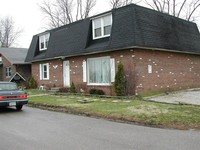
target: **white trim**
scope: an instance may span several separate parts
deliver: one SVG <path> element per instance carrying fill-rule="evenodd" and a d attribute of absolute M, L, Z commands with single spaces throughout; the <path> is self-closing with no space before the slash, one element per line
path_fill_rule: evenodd
<path fill-rule="evenodd" d="M 109 16 L 110 16 L 111 21 L 110 19 L 111 23 L 111 25 L 110 23 L 112 29 L 112 15 L 110 12 L 109 14 L 105 14 L 92 19 L 92 36 L 94 40 L 97 39 L 108 37 L 109 37 L 111 33 L 106 35 L 105 36 L 104 29 L 104 23 L 103 18 Z M 98 19 L 100 19 L 101 23 L 101 27 L 100 25 L 101 31 L 101 36 L 95 37 L 95 28 L 96 30 L 95 26 L 94 21 Z"/>
<path fill-rule="evenodd" d="M 40 80 L 42 80 L 42 64 L 39 64 L 39 70 L 40 76 Z"/>
<path fill-rule="evenodd" d="M 49 63 L 44 63 L 39 65 L 40 73 L 40 80 L 49 80 Z M 47 70 L 46 69 L 47 76 L 48 77 L 44 78 L 44 67 L 46 64 L 46 68 Z"/>
<path fill-rule="evenodd" d="M 6 78 L 10 78 L 12 74 L 12 70 L 11 66 L 7 67 L 6 68 L 6 73 L 5 71 L 6 75 Z"/>
<path fill-rule="evenodd" d="M 87 82 L 87 65 L 86 61 L 83 61 L 83 82 Z"/>
<path fill-rule="evenodd" d="M 63 81 L 64 87 L 70 87 L 70 62 L 68 61 L 63 61 Z"/>
<path fill-rule="evenodd" d="M 88 61 L 91 59 L 110 59 L 110 56 L 104 56 L 102 57 L 96 57 L 88 58 L 87 61 L 87 65 L 88 63 L 87 68 L 87 85 L 101 86 L 110 86 L 111 84 L 110 80 L 109 83 L 90 83 L 89 76 L 90 75 L 89 72 L 89 65 Z M 109 71 L 110 74 L 110 69 Z M 110 66 L 108 67 L 110 68 Z"/>
<path fill-rule="evenodd" d="M 47 38 L 49 42 L 50 34 L 51 33 L 46 33 L 39 36 L 39 50 L 42 51 L 46 50 L 48 46 L 47 44 L 46 46 L 46 40 Z M 41 48 L 41 45 L 43 39 L 44 44 L 44 48 Z"/>
<path fill-rule="evenodd" d="M 9 82 L 11 82 L 13 78 L 17 75 L 19 75 L 25 82 L 26 80 L 22 75 L 17 72 L 10 78 Z"/>
<path fill-rule="evenodd" d="M 110 60 L 110 72 L 111 78 L 111 82 L 115 82 L 115 60 L 116 59 L 112 58 Z"/>
<path fill-rule="evenodd" d="M 45 80 L 49 80 L 49 63 L 45 64 L 47 65 L 47 78 L 45 78 Z"/>
<path fill-rule="evenodd" d="M 112 15 L 112 12 L 108 12 L 106 13 L 105 11 L 105 13 L 91 18 L 89 19 L 94 20 L 108 15 Z"/>
<path fill-rule="evenodd" d="M 86 85 L 91 86 L 111 86 L 113 84 L 109 83 L 89 83 Z"/>

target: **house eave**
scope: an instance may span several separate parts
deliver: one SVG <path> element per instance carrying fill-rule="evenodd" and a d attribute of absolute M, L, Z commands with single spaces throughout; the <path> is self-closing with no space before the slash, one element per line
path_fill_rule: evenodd
<path fill-rule="evenodd" d="M 32 64 L 30 62 L 27 62 L 23 63 L 12 63 L 12 65 L 25 65 Z"/>
<path fill-rule="evenodd" d="M 27 80 L 19 73 L 17 72 L 10 78 L 9 82 L 11 82 L 14 78 L 16 75 L 17 75 L 25 81 Z"/>
<path fill-rule="evenodd" d="M 200 55 L 200 53 L 189 52 L 176 50 L 167 49 L 157 48 L 148 47 L 136 46 L 129 46 L 131 47 L 126 47 L 122 48 L 114 49 L 105 50 L 96 52 L 88 52 L 80 54 L 73 55 L 61 56 L 50 58 L 35 60 L 29 62 L 27 63 L 32 63 L 37 62 L 46 61 L 58 59 L 64 60 L 64 59 L 72 57 L 83 56 L 89 55 L 102 53 L 111 52 L 122 50 L 133 49 L 142 49 L 147 50 L 158 51 L 171 52 L 176 53 L 187 54 L 196 55 Z"/>

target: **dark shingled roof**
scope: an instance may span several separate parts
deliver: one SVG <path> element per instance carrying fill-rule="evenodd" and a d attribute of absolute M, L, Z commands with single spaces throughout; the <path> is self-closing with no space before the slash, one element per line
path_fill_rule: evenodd
<path fill-rule="evenodd" d="M 92 22 L 91 20 L 93 17 L 78 21 L 55 29 L 46 32 L 50 32 L 50 36 L 48 48 L 46 51 L 39 52 L 39 34 L 34 36 L 33 37 L 26 60 L 28 62 L 44 60 L 49 59 L 53 59 L 59 57 L 67 57 L 80 55 L 84 55 L 92 53 L 97 53 L 122 49 L 129 48 L 140 47 L 156 49 L 161 49 L 169 51 L 176 51 L 180 52 L 189 53 L 200 54 L 200 35 L 196 24 L 191 22 L 180 19 L 175 17 L 133 4 L 127 6 L 112 10 L 105 13 L 112 13 L 113 20 L 112 29 L 110 37 L 100 39 L 96 40 L 92 40 Z"/>
<path fill-rule="evenodd" d="M 28 49 L 24 48 L 0 48 L 0 54 L 7 58 L 9 62 L 10 60 L 10 63 L 15 64 L 27 64 L 25 61 L 26 56 L 28 51 Z"/>

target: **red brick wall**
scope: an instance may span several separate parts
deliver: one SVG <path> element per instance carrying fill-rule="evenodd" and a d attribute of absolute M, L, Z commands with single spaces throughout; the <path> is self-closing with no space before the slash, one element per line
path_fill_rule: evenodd
<path fill-rule="evenodd" d="M 11 65 L 11 63 L 4 57 L 2 57 L 2 61 L 3 65 L 2 70 L 3 68 L 2 73 L 2 77 L 3 81 L 9 81 L 10 79 L 16 71 L 16 66 L 15 65 Z M 7 67 L 11 67 L 11 77 L 6 77 L 6 69 Z"/>
<path fill-rule="evenodd" d="M 38 86 L 43 85 L 50 87 L 56 86 L 59 87 L 63 87 L 63 61 L 69 60 L 70 64 L 70 82 L 74 82 L 75 86 L 79 89 L 83 89 L 87 92 L 89 92 L 89 90 L 93 88 L 97 89 L 101 89 L 108 95 L 113 95 L 115 94 L 113 84 L 109 86 L 99 86 L 87 85 L 87 83 L 83 81 L 83 69 L 82 65 L 84 60 L 87 61 L 87 58 L 102 57 L 107 56 L 111 56 L 111 58 L 115 58 L 115 62 L 116 72 L 117 70 L 117 63 L 121 61 L 125 66 L 126 70 L 126 75 L 129 81 L 131 81 L 134 79 L 134 51 L 132 50 L 128 50 L 124 51 L 120 51 L 107 53 L 100 54 L 96 54 L 85 56 L 80 56 L 76 57 L 68 58 L 64 60 L 59 59 L 55 60 L 46 61 L 42 62 L 43 63 L 49 63 L 50 75 L 50 79 L 48 80 L 40 80 L 39 65 L 41 62 L 33 63 L 32 66 L 32 73 L 38 84 Z M 134 94 L 134 89 L 133 85 L 135 85 L 130 82 L 129 87 L 128 93 L 130 94 Z M 57 66 L 56 70 L 55 66 Z"/>
<path fill-rule="evenodd" d="M 77 88 L 78 87 L 79 87 L 83 89 L 88 93 L 90 89 L 96 88 L 94 89 L 99 89 L 103 90 L 106 94 L 107 95 L 115 95 L 113 83 L 109 86 L 101 86 L 87 85 L 87 83 L 83 83 L 83 70 L 82 65 L 83 61 L 87 61 L 88 58 L 103 57 L 110 56 L 110 57 L 115 59 L 115 69 L 117 72 L 117 63 L 119 63 L 121 61 L 124 65 L 126 69 L 125 68 L 126 75 L 129 81 L 132 81 L 133 81 L 134 77 L 133 78 L 134 72 L 134 51 L 132 50 L 128 50 L 124 51 L 110 52 L 108 53 L 96 54 L 85 56 L 81 56 L 68 59 L 70 62 L 70 70 L 71 70 L 70 74 L 71 78 L 71 82 L 73 81 Z M 128 85 L 129 87 L 127 91 L 129 95 L 134 94 L 134 86 L 133 88 L 134 83 L 129 83 Z"/>
<path fill-rule="evenodd" d="M 63 61 L 59 59 L 60 60 L 56 59 L 58 60 L 53 60 L 41 62 L 32 63 L 32 75 L 37 82 L 38 86 L 44 85 L 49 88 L 52 87 L 56 86 L 57 87 L 62 87 L 63 85 Z M 49 63 L 49 80 L 40 80 L 40 69 L 39 67 L 41 63 Z"/>
<path fill-rule="evenodd" d="M 31 76 L 31 65 L 29 64 L 23 64 L 21 65 L 15 65 L 16 67 L 16 72 L 17 72 L 23 76 L 27 82 L 28 82 Z"/>
<path fill-rule="evenodd" d="M 127 91 L 128 95 L 153 92 L 154 91 L 164 91 L 179 90 L 189 88 L 200 87 L 200 56 L 194 55 L 177 53 L 160 51 L 144 50 L 124 50 L 122 51 L 108 52 L 106 53 L 89 55 L 87 56 L 80 56 L 68 58 L 64 60 L 59 59 L 55 60 L 46 61 L 42 63 L 49 63 L 50 73 L 50 80 L 41 80 L 40 82 L 39 75 L 39 63 L 32 63 L 32 72 L 39 85 L 46 85 L 47 87 L 51 87 L 55 86 L 59 87 L 63 87 L 63 61 L 69 60 L 70 64 L 70 82 L 74 82 L 75 86 L 79 89 L 84 89 L 87 93 L 91 88 L 101 89 L 108 95 L 115 95 L 113 84 L 109 86 L 93 86 L 89 85 L 83 82 L 83 69 L 82 64 L 85 59 L 86 62 L 88 58 L 101 57 L 106 56 L 110 56 L 111 58 L 115 58 L 115 67 L 117 73 L 117 65 L 120 61 L 124 64 L 125 72 L 127 80 Z M 152 73 L 148 73 L 148 65 L 152 65 Z"/>
<path fill-rule="evenodd" d="M 190 88 L 200 87 L 200 56 L 187 54 L 176 53 L 159 51 L 145 50 L 137 50 L 135 51 L 136 71 L 136 93 L 147 93 L 155 91 L 168 91 L 185 89 Z M 148 73 L 148 65 L 152 65 L 152 73 Z"/>

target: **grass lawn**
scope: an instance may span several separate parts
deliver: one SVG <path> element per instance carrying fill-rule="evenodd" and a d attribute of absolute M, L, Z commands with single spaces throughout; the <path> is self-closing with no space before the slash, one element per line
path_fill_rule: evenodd
<path fill-rule="evenodd" d="M 169 127 L 181 129 L 190 129 L 188 128 L 200 129 L 200 107 L 196 106 L 188 105 L 180 105 L 166 104 L 151 102 L 135 99 L 128 99 L 106 98 L 102 98 L 93 96 L 73 95 L 44 95 L 46 96 L 29 97 L 29 103 L 33 106 L 46 108 L 57 111 L 61 111 L 78 114 L 82 114 L 90 116 L 99 117 L 115 120 L 129 122 L 139 123 L 139 124 L 156 126 Z M 90 101 L 85 103 L 79 101 Z M 35 93 L 33 92 L 28 91 L 29 95 L 30 93 Z"/>

